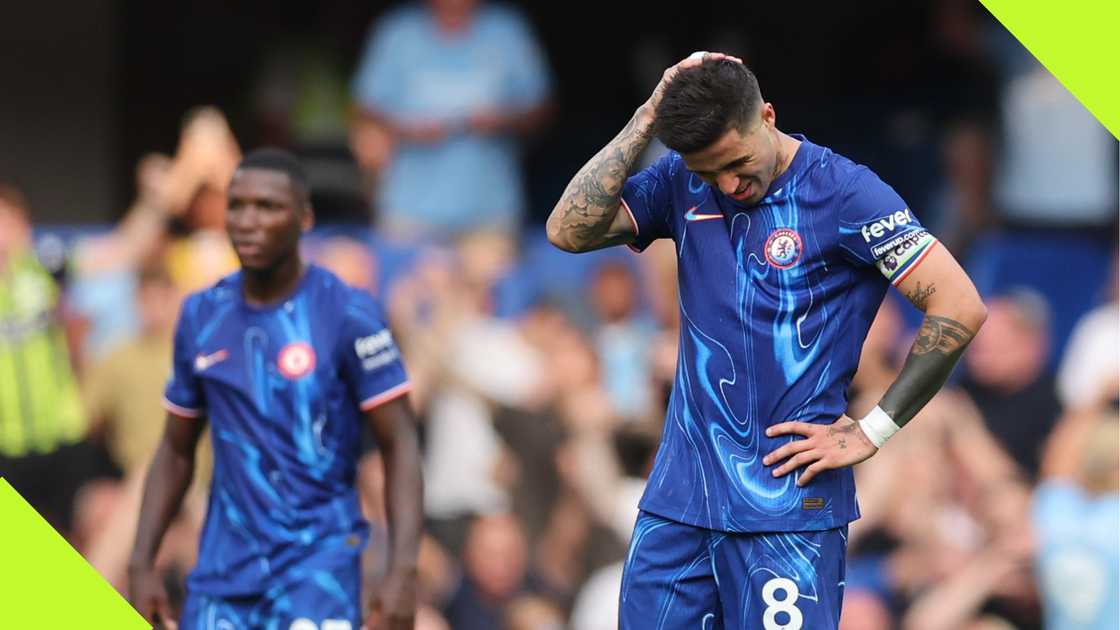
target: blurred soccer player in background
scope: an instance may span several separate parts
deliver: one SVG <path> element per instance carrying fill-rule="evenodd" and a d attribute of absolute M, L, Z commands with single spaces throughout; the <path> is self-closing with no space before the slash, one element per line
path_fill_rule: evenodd
<path fill-rule="evenodd" d="M 987 314 L 974 286 L 954 259 L 920 223 L 899 195 L 870 170 L 800 136 L 779 131 L 774 106 L 763 100 L 755 77 L 738 59 L 715 53 L 697 53 L 664 72 L 663 79 L 619 135 L 577 172 L 548 220 L 548 237 L 559 248 L 576 253 L 624 243 L 640 251 L 659 238 L 673 238 L 678 251 L 681 330 L 677 372 L 660 448 L 640 509 L 623 577 L 619 617 L 622 629 L 660 627 L 799 629 L 837 628 L 843 594 L 847 524 L 858 517 L 851 465 L 868 459 L 940 389 Z M 861 345 L 889 285 L 897 287 L 926 317 L 899 376 L 868 415 L 857 421 L 845 415 L 848 386 L 858 364 Z M 673 151 L 651 166 L 629 178 L 639 156 L 654 136 Z"/>
<path fill-rule="evenodd" d="M 371 427 L 384 458 L 392 558 L 367 622 L 370 628 L 412 629 L 415 612 L 415 566 L 421 526 L 421 470 L 415 423 L 406 395 L 410 387 L 394 342 L 374 301 L 366 293 L 351 289 L 323 268 L 303 263 L 298 250 L 300 237 L 313 223 L 306 174 L 291 154 L 266 148 L 247 155 L 234 173 L 228 191 L 227 230 L 242 269 L 185 300 L 175 334 L 172 374 L 165 392 L 167 426 L 148 475 L 130 567 L 131 598 L 146 619 L 172 625 L 176 618 L 153 562 L 162 538 L 194 474 L 194 449 L 206 421 L 211 425 L 215 469 L 197 565 L 188 578 L 181 628 L 280 628 L 284 630 L 346 630 L 362 624 L 360 555 L 369 537 L 354 483 L 363 421 Z"/>

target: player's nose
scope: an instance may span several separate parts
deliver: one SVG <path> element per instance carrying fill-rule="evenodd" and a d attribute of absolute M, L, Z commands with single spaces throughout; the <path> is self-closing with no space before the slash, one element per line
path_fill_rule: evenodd
<path fill-rule="evenodd" d="M 739 179 L 737 175 L 729 173 L 717 175 L 717 185 L 720 191 L 725 194 L 730 195 L 737 191 L 739 184 Z"/>

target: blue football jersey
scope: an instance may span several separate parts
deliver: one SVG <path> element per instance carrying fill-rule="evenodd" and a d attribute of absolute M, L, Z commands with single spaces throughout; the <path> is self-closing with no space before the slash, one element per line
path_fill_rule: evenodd
<path fill-rule="evenodd" d="M 837 528 L 859 517 L 852 472 L 849 468 L 824 472 L 802 489 L 794 483 L 800 471 L 775 479 L 761 458 L 792 437 L 767 438 L 765 428 L 789 420 L 830 424 L 846 411 L 848 386 L 857 366 L 862 343 L 890 282 L 900 282 L 937 245 L 897 193 L 867 168 L 797 136 L 801 143 L 788 169 L 774 181 L 760 203 L 749 208 L 718 192 L 688 170 L 679 154 L 670 153 L 626 182 L 622 207 L 631 214 L 638 232 L 634 248 L 642 250 L 657 238 L 673 239 L 678 255 L 680 326 L 678 364 L 658 454 L 640 507 L 650 513 L 692 525 L 731 532 L 801 531 Z"/>
<path fill-rule="evenodd" d="M 306 559 L 333 547 L 343 554 L 359 554 L 369 536 L 354 485 L 363 424 L 361 413 L 407 392 L 410 387 L 396 346 L 372 297 L 349 287 L 326 270 L 311 265 L 290 297 L 270 307 L 249 306 L 243 299 L 239 272 L 184 300 L 175 336 L 173 371 L 165 392 L 165 406 L 180 417 L 208 417 L 214 452 L 214 472 L 197 565 L 187 580 L 190 591 L 221 597 L 258 595 L 269 589 L 270 579 L 287 573 Z"/>

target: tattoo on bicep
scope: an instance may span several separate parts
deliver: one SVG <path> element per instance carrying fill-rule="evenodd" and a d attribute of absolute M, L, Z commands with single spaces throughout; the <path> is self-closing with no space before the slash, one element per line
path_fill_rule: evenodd
<path fill-rule="evenodd" d="M 975 334 L 960 322 L 947 318 L 928 314 L 924 319 L 911 352 L 914 355 L 923 355 L 935 351 L 945 355 L 951 355 L 963 350 Z"/>
<path fill-rule="evenodd" d="M 621 133 L 596 155 L 577 175 L 569 185 L 564 195 L 565 203 L 561 217 L 563 226 L 582 242 L 589 241 L 604 234 L 618 209 L 621 193 L 630 169 L 648 142 L 648 138 L 637 128 L 637 119 L 633 117 Z"/>
<path fill-rule="evenodd" d="M 920 310 L 925 311 L 927 306 L 929 297 L 933 295 L 936 291 L 935 285 L 931 283 L 927 287 L 923 287 L 921 283 L 917 282 L 916 287 L 905 295 L 913 305 Z"/>

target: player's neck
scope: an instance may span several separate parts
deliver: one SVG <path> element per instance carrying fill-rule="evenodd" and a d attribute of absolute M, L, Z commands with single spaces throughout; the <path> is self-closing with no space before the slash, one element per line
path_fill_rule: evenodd
<path fill-rule="evenodd" d="M 779 146 L 779 157 L 776 171 L 774 175 L 775 178 L 779 177 L 789 169 L 793 161 L 801 142 L 799 140 L 777 130 Z"/>
<path fill-rule="evenodd" d="M 297 288 L 305 270 L 305 266 L 300 256 L 296 254 L 285 258 L 275 266 L 265 269 L 242 269 L 242 295 L 246 303 L 251 306 L 266 306 L 276 303 L 292 294 Z"/>

